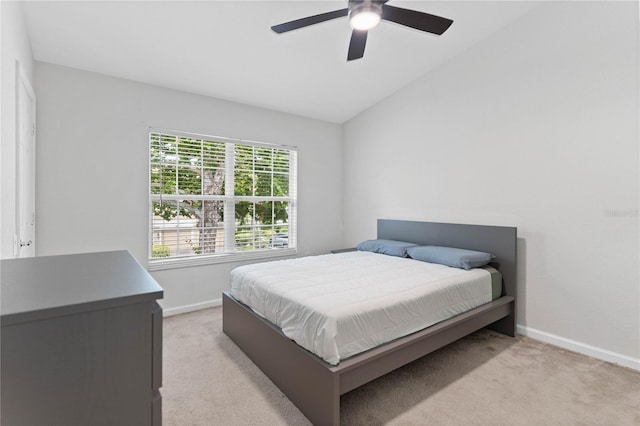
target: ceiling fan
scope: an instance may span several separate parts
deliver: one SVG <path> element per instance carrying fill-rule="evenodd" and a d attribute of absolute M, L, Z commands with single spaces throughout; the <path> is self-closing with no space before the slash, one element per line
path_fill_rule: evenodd
<path fill-rule="evenodd" d="M 443 34 L 453 22 L 449 19 L 417 11 L 387 5 L 387 0 L 348 0 L 348 8 L 336 10 L 287 22 L 270 27 L 275 33 L 282 33 L 349 15 L 350 23 L 353 29 L 349 46 L 347 61 L 363 58 L 368 31 L 376 26 L 381 20 L 385 20 L 437 35 Z"/>

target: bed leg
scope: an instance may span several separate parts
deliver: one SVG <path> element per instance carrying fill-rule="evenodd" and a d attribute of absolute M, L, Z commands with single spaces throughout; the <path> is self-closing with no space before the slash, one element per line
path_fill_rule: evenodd
<path fill-rule="evenodd" d="M 306 412 L 301 409 L 307 418 L 316 426 L 340 426 L 340 396 L 336 390 L 335 394 L 330 397 L 330 400 L 326 400 L 323 407 L 321 404 L 316 405 L 312 410 Z M 316 412 L 314 414 L 310 411 Z M 313 387 L 313 384 L 309 385 Z"/>
<path fill-rule="evenodd" d="M 291 380 L 284 380 L 269 376 L 297 407 L 311 422 L 315 426 L 340 426 L 340 399 L 338 379 L 336 376 L 329 377 L 324 374 L 318 375 L 313 372 L 303 372 L 299 371 Z"/>
<path fill-rule="evenodd" d="M 511 302 L 511 313 L 507 316 L 491 324 L 486 327 L 499 333 L 514 337 L 516 336 L 516 325 L 515 302 Z"/>

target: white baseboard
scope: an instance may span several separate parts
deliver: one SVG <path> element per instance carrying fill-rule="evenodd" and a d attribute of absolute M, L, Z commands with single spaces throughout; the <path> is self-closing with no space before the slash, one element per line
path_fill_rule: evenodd
<path fill-rule="evenodd" d="M 598 359 L 616 364 L 625 367 L 640 371 L 640 359 L 638 359 L 572 340 L 555 335 L 518 324 L 517 329 L 518 334 L 537 340 L 568 350 L 579 353 Z M 163 316 L 167 317 L 223 305 L 222 304 L 222 299 L 217 299 L 204 302 L 172 308 L 163 309 Z"/>
<path fill-rule="evenodd" d="M 163 309 L 163 317 L 167 317 L 194 311 L 220 306 L 222 305 L 222 299 L 217 299 L 204 302 L 172 308 Z"/>
<path fill-rule="evenodd" d="M 521 325 L 517 325 L 517 332 L 522 335 L 568 350 L 586 355 L 595 358 L 629 368 L 640 371 L 640 359 L 638 359 L 610 351 L 586 344 L 568 339 Z"/>

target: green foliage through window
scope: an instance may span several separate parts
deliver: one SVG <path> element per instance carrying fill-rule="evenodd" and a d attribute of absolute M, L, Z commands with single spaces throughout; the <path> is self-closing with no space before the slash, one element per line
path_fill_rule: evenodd
<path fill-rule="evenodd" d="M 295 236 L 290 235 L 295 212 L 296 151 L 279 147 L 181 135 L 151 132 L 150 137 L 150 200 L 152 221 L 151 258 L 203 255 L 239 251 L 269 250 L 295 246 Z M 166 255 L 164 248 L 161 252 L 155 247 L 169 247 L 170 254 Z M 224 241 L 229 235 L 233 235 L 233 241 Z"/>

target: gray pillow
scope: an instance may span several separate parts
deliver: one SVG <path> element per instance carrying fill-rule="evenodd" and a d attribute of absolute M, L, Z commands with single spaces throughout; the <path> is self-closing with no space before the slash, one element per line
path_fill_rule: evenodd
<path fill-rule="evenodd" d="M 408 253 L 410 257 L 416 260 L 445 265 L 468 270 L 474 268 L 484 266 L 496 257 L 488 253 L 464 249 L 439 246 L 419 246 L 408 249 Z"/>
<path fill-rule="evenodd" d="M 373 240 L 367 240 L 357 245 L 356 248 L 361 251 L 366 251 L 383 254 L 400 257 L 408 257 L 407 249 L 418 246 L 417 244 L 400 241 L 380 239 Z"/>

